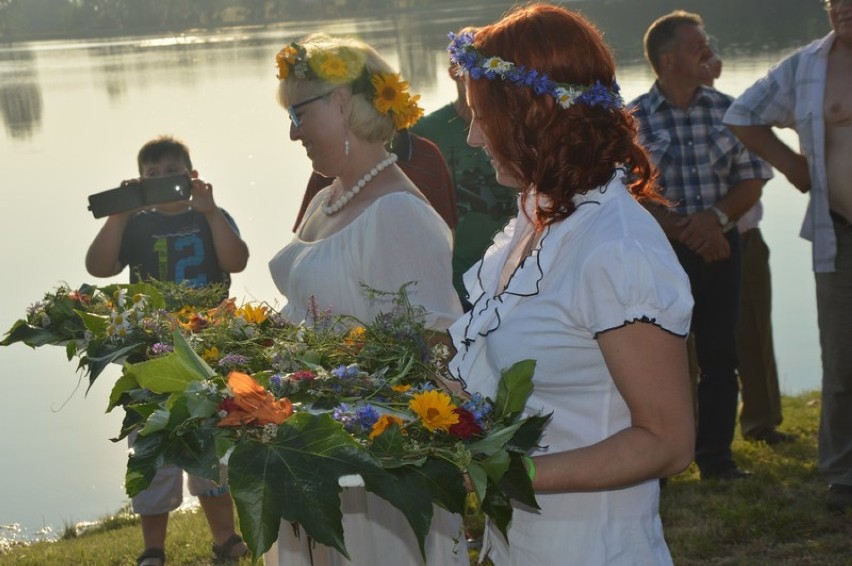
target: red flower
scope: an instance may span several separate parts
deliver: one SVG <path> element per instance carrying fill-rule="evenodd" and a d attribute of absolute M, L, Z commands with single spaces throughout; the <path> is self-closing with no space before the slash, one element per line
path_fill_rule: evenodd
<path fill-rule="evenodd" d="M 451 425 L 448 432 L 452 435 L 462 439 L 468 439 L 481 433 L 482 429 L 476 422 L 474 415 L 469 411 L 458 406 L 453 412 L 458 415 L 459 419 L 458 423 Z"/>
<path fill-rule="evenodd" d="M 203 329 L 208 326 L 208 321 L 202 316 L 198 314 L 194 314 L 188 323 L 189 329 L 194 333 L 200 332 Z"/>
<path fill-rule="evenodd" d="M 70 299 L 83 305 L 88 305 L 90 302 L 90 297 L 87 295 L 78 291 L 74 291 L 68 294 Z"/>
<path fill-rule="evenodd" d="M 316 378 L 316 374 L 309 370 L 302 370 L 294 372 L 290 376 L 290 381 L 311 381 Z"/>

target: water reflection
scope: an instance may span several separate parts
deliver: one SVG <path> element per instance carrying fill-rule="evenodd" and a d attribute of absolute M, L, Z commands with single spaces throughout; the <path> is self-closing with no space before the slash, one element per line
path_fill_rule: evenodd
<path fill-rule="evenodd" d="M 411 1 L 404 12 L 385 11 L 376 18 L 287 22 L 259 28 L 79 41 L 48 41 L 0 47 L 0 109 L 8 136 L 0 138 L 0 162 L 4 179 L 22 190 L 6 191 L 0 213 L 0 240 L 5 242 L 6 269 L 0 272 L 0 330 L 5 330 L 39 294 L 63 279 L 71 284 L 91 282 L 82 265 L 85 248 L 100 226 L 85 210 L 85 196 L 134 174 L 134 154 L 147 138 L 167 131 L 187 140 L 203 176 L 215 183 L 219 203 L 233 214 L 253 252 L 247 271 L 235 277 L 232 289 L 238 299 L 280 301 L 265 263 L 287 240 L 310 167 L 301 147 L 288 141 L 287 117 L 275 102 L 274 53 L 284 45 L 313 31 L 352 35 L 367 41 L 396 63 L 429 113 L 455 98 L 455 88 L 446 71 L 446 32 L 496 21 L 510 1 L 475 1 L 462 5 Z M 0 364 L 8 374 L 27 377 L 9 381 L 9 394 L 17 400 L 14 409 L 0 413 L 0 428 L 16 431 L 2 447 L 16 467 L 0 468 L 0 524 L 19 522 L 31 536 L 41 526 L 91 518 L 115 511 L 123 501 L 124 448 L 107 443 L 120 426 L 120 414 L 101 415 L 116 369 L 84 400 L 79 394 L 58 414 L 49 409 L 70 395 L 75 375 L 62 350 L 34 352 L 24 347 L 0 348 Z M 740 0 L 684 0 L 678 4 L 661 0 L 573 2 L 597 22 L 615 49 L 626 99 L 647 90 L 653 80 L 641 54 L 641 34 L 652 19 L 677 7 L 700 11 L 725 50 L 726 67 L 719 88 L 735 95 L 781 57 L 782 52 L 824 34 L 828 23 L 816 0 L 753 0 L 744 11 Z M 773 255 L 777 352 L 784 393 L 795 393 L 820 386 L 809 246 L 796 236 L 806 199 L 778 178 L 767 191 L 766 239 L 779 253 Z"/>
<path fill-rule="evenodd" d="M 7 135 L 13 139 L 26 140 L 30 138 L 37 132 L 41 125 L 43 105 L 42 92 L 39 84 L 35 58 L 32 52 L 28 50 L 16 50 L 5 52 L 0 52 L 0 66 L 0 109 Z"/>

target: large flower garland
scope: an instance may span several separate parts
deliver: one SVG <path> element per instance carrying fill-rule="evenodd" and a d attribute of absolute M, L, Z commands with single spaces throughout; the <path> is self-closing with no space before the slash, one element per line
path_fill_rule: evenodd
<path fill-rule="evenodd" d="M 409 85 L 396 73 L 368 73 L 361 53 L 356 50 L 344 47 L 327 50 L 315 49 L 309 54 L 305 47 L 294 42 L 286 46 L 276 55 L 277 74 L 278 80 L 285 80 L 292 75 L 301 80 L 321 80 L 333 85 L 352 84 L 354 92 L 364 92 L 366 96 L 371 97 L 374 106 L 379 113 L 390 115 L 396 128 L 400 130 L 409 128 L 415 124 L 423 114 L 423 109 L 418 106 L 419 95 L 411 95 L 408 91 Z"/>
<path fill-rule="evenodd" d="M 536 445 L 548 417 L 520 417 L 530 389 L 534 362 L 522 362 L 505 372 L 496 400 L 452 393 L 435 384 L 446 369 L 447 348 L 438 344 L 430 348 L 421 310 L 409 304 L 403 288 L 395 297 L 395 309 L 367 325 L 311 307 L 311 325 L 286 323 L 269 305 L 246 304 L 238 307 L 233 299 L 221 301 L 221 289 L 196 290 L 159 284 L 97 286 L 86 285 L 76 290 L 62 285 L 28 310 L 26 318 L 16 321 L 1 344 L 64 345 L 92 382 L 110 362 L 124 362 L 123 371 L 111 392 L 109 410 L 122 405 L 127 412 L 121 435 L 139 431 L 127 468 L 126 489 L 131 496 L 146 488 L 158 467 L 169 462 L 197 475 L 218 481 L 220 460 L 228 458 L 230 489 L 235 501 L 243 535 L 255 557 L 268 549 L 277 538 L 280 519 L 300 523 L 315 540 L 346 553 L 339 510 L 342 477 L 356 475 L 365 487 L 400 509 L 409 521 L 423 550 L 434 503 L 463 514 L 467 498 L 464 476 L 468 477 L 481 507 L 504 532 L 511 517 L 510 497 L 535 508 L 535 498 L 521 457 Z"/>

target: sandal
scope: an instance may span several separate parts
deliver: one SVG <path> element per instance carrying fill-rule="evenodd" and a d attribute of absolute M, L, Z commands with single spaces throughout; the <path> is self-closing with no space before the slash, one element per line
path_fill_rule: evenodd
<path fill-rule="evenodd" d="M 166 558 L 164 550 L 159 548 L 149 548 L 136 558 L 136 566 L 164 566 Z"/>
<path fill-rule="evenodd" d="M 249 551 L 240 535 L 235 533 L 230 537 L 221 545 L 212 544 L 212 551 L 217 561 L 229 561 L 238 559 L 248 555 Z"/>

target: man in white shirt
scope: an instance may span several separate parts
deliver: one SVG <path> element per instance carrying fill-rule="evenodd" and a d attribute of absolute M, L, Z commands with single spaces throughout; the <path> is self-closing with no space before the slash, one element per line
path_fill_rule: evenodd
<path fill-rule="evenodd" d="M 852 188 L 852 97 L 848 96 L 852 88 L 852 0 L 823 0 L 833 30 L 827 36 L 804 47 L 778 64 L 737 99 L 725 115 L 724 121 L 747 147 L 770 162 L 802 192 L 808 192 L 811 197 L 800 235 L 813 242 L 813 264 L 816 280 L 818 321 L 823 364 L 822 409 L 819 439 L 819 465 L 829 484 L 827 504 L 832 511 L 842 512 L 852 508 Z M 796 151 L 781 141 L 772 130 L 773 126 L 794 128 L 799 135 L 801 152 Z"/>

